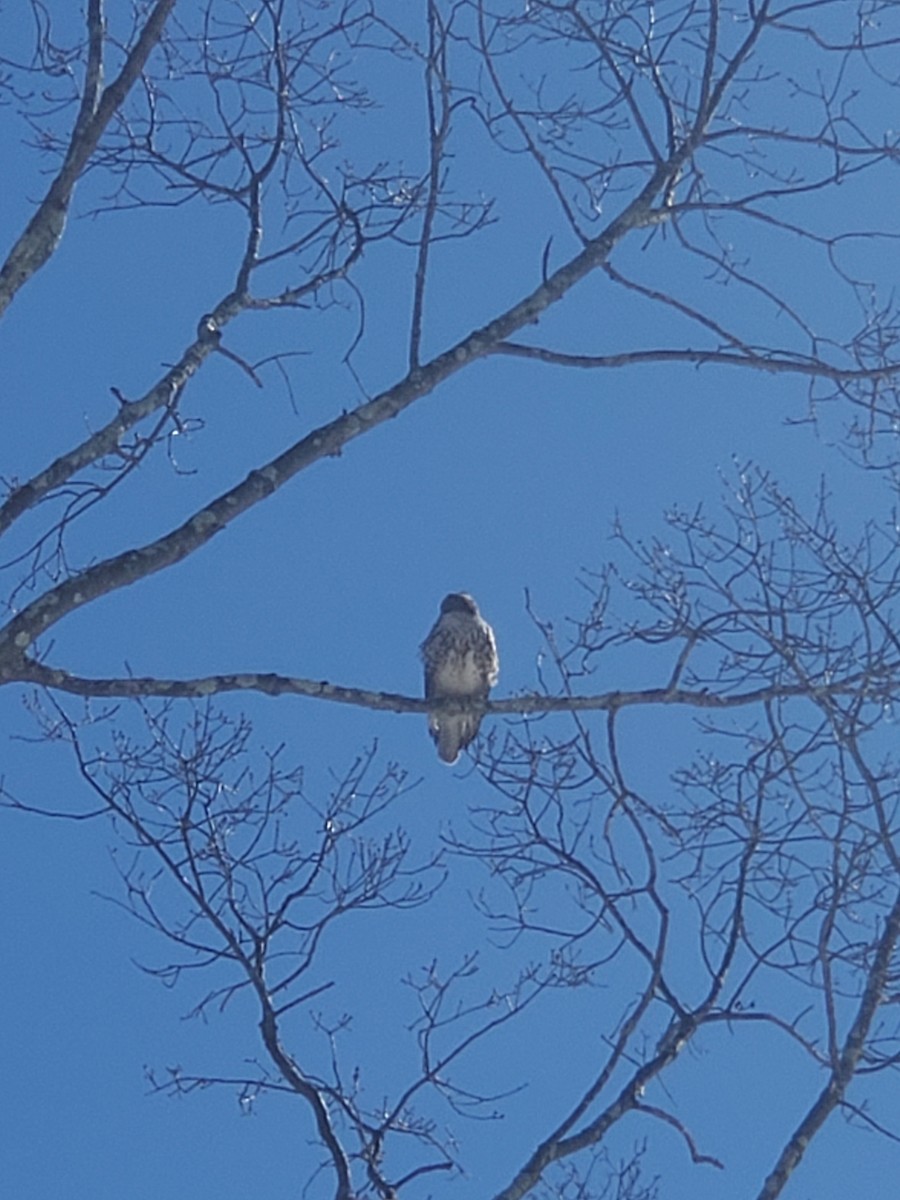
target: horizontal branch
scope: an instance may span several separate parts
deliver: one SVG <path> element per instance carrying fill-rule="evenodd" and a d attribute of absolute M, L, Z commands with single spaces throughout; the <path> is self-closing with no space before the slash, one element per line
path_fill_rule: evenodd
<path fill-rule="evenodd" d="M 569 695 L 556 697 L 533 693 L 480 703 L 450 699 L 437 702 L 390 692 L 367 690 L 272 673 L 232 673 L 188 679 L 162 679 L 154 677 L 99 678 L 81 677 L 22 657 L 16 671 L 5 671 L 6 682 L 25 682 L 85 697 L 108 698 L 160 697 L 197 699 L 230 692 L 259 692 L 268 696 L 295 695 L 379 711 L 418 714 L 440 711 L 451 713 L 471 711 L 495 715 L 524 715 L 557 712 L 590 711 L 616 711 L 625 708 L 661 704 L 723 710 L 750 706 L 763 702 L 805 697 L 815 700 L 860 692 L 868 677 L 860 673 L 826 685 L 772 685 L 730 694 L 717 694 L 704 689 L 658 688 L 610 692 L 587 696 Z"/>
<path fill-rule="evenodd" d="M 510 342 L 505 342 L 496 347 L 495 353 L 537 360 L 548 364 L 587 369 L 618 368 L 627 366 L 669 362 L 685 363 L 699 366 L 712 365 L 747 368 L 775 373 L 789 373 L 828 379 L 834 382 L 881 381 L 900 375 L 900 364 L 866 369 L 842 369 L 816 359 L 792 357 L 787 351 L 768 354 L 738 353 L 720 350 L 665 349 L 638 350 L 606 355 L 573 354 L 542 347 Z"/>

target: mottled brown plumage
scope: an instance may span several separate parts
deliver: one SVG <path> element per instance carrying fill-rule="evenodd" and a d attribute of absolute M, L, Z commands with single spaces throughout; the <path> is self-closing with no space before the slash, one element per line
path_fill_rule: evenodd
<path fill-rule="evenodd" d="M 442 602 L 439 618 L 422 645 L 421 652 L 425 668 L 425 699 L 486 700 L 498 677 L 499 663 L 493 631 L 480 614 L 474 599 L 466 593 L 450 593 Z M 481 713 L 433 713 L 429 715 L 429 731 L 438 748 L 439 757 L 448 764 L 454 763 L 460 753 L 477 735 L 481 721 Z"/>

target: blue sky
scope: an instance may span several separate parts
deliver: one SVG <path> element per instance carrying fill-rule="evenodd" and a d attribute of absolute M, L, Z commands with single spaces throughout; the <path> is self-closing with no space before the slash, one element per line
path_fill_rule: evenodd
<path fill-rule="evenodd" d="M 219 672 L 267 671 L 416 696 L 422 683 L 417 650 L 447 590 L 471 590 L 498 634 L 502 696 L 534 688 L 542 644 L 524 602 L 563 632 L 590 602 L 579 579 L 624 555 L 612 533 L 618 519 L 638 541 L 664 535 L 667 510 L 700 506 L 715 520 L 746 463 L 758 463 L 811 511 L 823 477 L 850 539 L 867 519 L 889 527 L 892 497 L 884 478 L 862 474 L 841 450 L 845 414 L 825 413 L 820 427 L 787 424 L 808 412 L 803 377 L 659 364 L 592 373 L 500 356 L 472 364 L 401 415 L 300 475 L 182 564 L 96 602 L 58 625 L 44 647 L 48 661 L 76 673 L 182 678 Z M 4 811 L 0 855 L 0 946 L 6 968 L 0 994 L 0 1179 L 17 1199 L 296 1196 L 316 1160 L 305 1113 L 283 1099 L 266 1098 L 243 1117 L 233 1087 L 210 1088 L 178 1101 L 148 1094 L 146 1068 L 234 1076 L 260 1054 L 256 1013 L 246 999 L 206 1021 L 184 1019 L 204 990 L 192 981 L 169 991 L 135 965 L 165 962 L 167 949 L 105 897 L 120 895 L 114 863 L 127 854 L 108 823 L 51 821 Z M 62 247 L 12 304 L 0 328 L 4 421 L 0 476 L 25 479 L 113 414 L 112 387 L 140 396 L 192 340 L 198 319 L 230 288 L 244 233 L 233 208 L 200 204 L 101 213 L 110 184 L 98 170 L 81 181 Z M 161 535 L 313 428 L 399 380 L 405 371 L 413 250 L 387 242 L 372 247 L 330 307 L 246 315 L 227 328 L 223 344 L 251 363 L 287 351 L 293 397 L 272 368 L 259 389 L 232 361 L 214 355 L 183 398 L 189 429 L 72 529 L 67 548 L 75 570 Z M 504 988 L 541 939 L 502 952 L 472 902 L 493 881 L 475 863 L 451 855 L 447 883 L 432 906 L 400 915 L 357 914 L 324 942 L 319 976 L 336 980 L 321 1008 L 327 1020 L 354 1015 L 341 1043 L 347 1064 L 359 1064 L 372 1097 L 395 1090 L 417 1065 L 406 1027 L 415 1008 L 403 979 L 436 959 L 449 970 L 475 950 L 485 990 Z M 819 1087 L 816 1075 L 768 1031 L 739 1041 L 721 1027 L 684 1055 L 652 1102 L 673 1104 L 705 1152 L 723 1159 L 726 1171 L 691 1165 L 682 1140 L 660 1124 L 630 1116 L 608 1147 L 616 1160 L 647 1139 L 646 1173 L 663 1173 L 662 1196 L 754 1196 L 787 1134 Z M 416 1195 L 481 1197 L 502 1186 L 591 1074 L 594 1050 L 635 983 L 613 971 L 593 988 L 548 996 L 459 1067 L 461 1085 L 515 1092 L 498 1121 L 476 1122 L 437 1112 L 459 1139 L 468 1174 Z M 426 308 L 424 355 L 435 355 L 537 286 L 546 245 L 552 269 L 578 248 L 528 156 L 500 154 L 476 118 L 462 109 L 450 170 L 459 194 L 495 196 L 494 223 L 480 234 L 436 246 Z M 450 771 L 439 765 L 421 718 L 282 697 L 223 697 L 226 713 L 248 712 L 257 747 L 283 745 L 287 761 L 303 765 L 306 795 L 324 796 L 359 754 L 376 745 L 376 764 L 400 763 L 411 786 L 390 812 L 423 860 L 449 837 L 469 838 L 493 793 L 465 761 Z M 713 313 L 753 343 L 807 349 L 793 321 L 758 293 L 716 280 L 670 234 L 636 235 L 612 259 L 618 269 Z M 696 327 L 593 276 L 519 339 L 586 354 L 699 343 Z M 862 320 L 856 295 L 801 236 L 733 220 L 734 255 L 794 302 L 823 338 L 848 338 Z M 359 52 L 352 67 L 369 76 L 380 106 L 344 123 L 333 159 L 392 159 L 414 176 L 422 170 L 422 107 L 417 64 Z M 79 811 L 92 803 L 65 747 L 36 741 L 29 691 L 3 691 L 0 718 L 8 733 L 0 774 L 10 794 L 49 808 Z M 833 1117 L 784 1195 L 828 1200 L 892 1195 L 897 1149 Z M 689 713 L 652 711 L 624 722 L 629 773 L 662 802 L 673 793 L 669 775 L 703 740 Z M 892 176 L 883 168 L 875 186 L 857 179 L 778 209 L 787 220 L 837 232 L 872 223 L 897 235 Z M 47 169 L 10 105 L 0 117 L 0 146 L 12 186 L 0 194 L 4 246 L 16 237 L 46 183 Z M 625 649 L 609 654 L 586 689 L 663 685 L 672 658 Z M 768 63 L 782 73 L 759 98 L 758 123 L 820 68 L 807 42 L 799 59 L 774 39 Z M 895 242 L 849 244 L 845 254 L 883 286 L 896 276 Z M 872 76 L 855 112 L 881 132 L 896 122 Z M 293 1045 L 324 1064 L 324 1049 L 305 1011 L 288 1023 Z M 0 43 L 27 47 L 31 25 L 13 5 L 0 15 Z M 283 237 L 278 195 L 267 198 L 267 237 Z M 364 330 L 349 371 L 343 358 L 359 327 L 358 296 L 366 298 Z M 39 511 L 9 541 L 14 555 L 42 525 Z M 422 39 L 418 15 L 396 3 L 387 7 Z M 720 184 L 738 186 L 740 167 L 726 163 Z M 576 73 L 551 79 L 562 91 L 583 85 Z M 277 265 L 270 286 L 284 286 L 290 265 Z M 563 737 L 569 719 L 552 717 L 546 727 Z"/>

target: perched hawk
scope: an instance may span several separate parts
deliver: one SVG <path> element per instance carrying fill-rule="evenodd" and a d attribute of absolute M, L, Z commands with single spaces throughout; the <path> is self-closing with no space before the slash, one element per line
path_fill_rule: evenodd
<path fill-rule="evenodd" d="M 499 663 L 493 631 L 480 614 L 475 600 L 466 593 L 451 593 L 444 598 L 438 619 L 420 648 L 425 669 L 425 699 L 459 698 L 485 701 L 498 676 Z M 429 715 L 429 731 L 438 748 L 439 757 L 448 764 L 454 763 L 460 753 L 477 735 L 481 721 L 481 713 L 433 713 Z"/>

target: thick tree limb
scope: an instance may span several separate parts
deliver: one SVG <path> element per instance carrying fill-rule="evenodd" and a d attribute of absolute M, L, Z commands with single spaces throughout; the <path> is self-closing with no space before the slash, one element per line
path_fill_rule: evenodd
<path fill-rule="evenodd" d="M 652 173 L 643 188 L 605 230 L 519 302 L 420 369 L 414 369 L 393 388 L 314 431 L 194 515 L 181 526 L 153 542 L 99 563 L 52 589 L 25 608 L 0 633 L 0 655 L 24 651 L 41 634 L 75 608 L 172 565 L 193 553 L 242 513 L 270 495 L 293 476 L 323 457 L 336 455 L 350 441 L 396 415 L 474 359 L 493 353 L 513 333 L 532 322 L 608 259 L 612 249 L 630 232 L 660 218 L 651 208 L 693 154 L 701 134 L 715 107 L 714 102 L 708 110 L 700 114 L 693 130 Z M 737 63 L 751 49 L 765 20 L 765 4 L 750 33 L 713 93 L 718 95 Z M 174 0 L 161 1 L 154 13 L 163 19 Z M 122 76 L 107 92 L 120 95 Z M 98 114 L 110 105 L 105 94 L 98 108 Z M 27 496 L 20 501 L 27 507 L 34 499 Z M 146 28 L 138 45 L 145 43 Z"/>
<path fill-rule="evenodd" d="M 411 371 L 401 382 L 359 407 L 314 430 L 174 530 L 151 543 L 96 564 L 48 592 L 29 605 L 0 632 L 0 655 L 5 646 L 23 650 L 37 637 L 72 610 L 88 602 L 173 565 L 198 549 L 240 515 L 273 493 L 296 474 L 325 457 L 338 455 L 347 443 L 397 415 L 463 367 L 495 350 L 510 334 L 535 320 L 603 262 L 627 233 L 642 226 L 655 196 L 677 170 L 687 150 L 683 150 L 655 172 L 644 188 L 606 230 L 523 299 L 487 325 L 476 330 L 421 369 Z"/>

